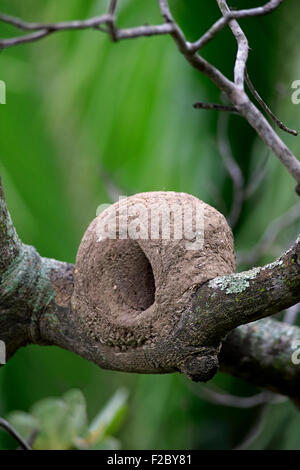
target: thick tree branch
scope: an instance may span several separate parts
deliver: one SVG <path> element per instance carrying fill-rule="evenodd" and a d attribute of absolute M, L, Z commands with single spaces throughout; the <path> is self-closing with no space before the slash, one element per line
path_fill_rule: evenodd
<path fill-rule="evenodd" d="M 274 320 L 265 320 L 241 326 L 233 331 L 229 330 L 235 325 L 265 316 L 293 303 L 300 295 L 298 274 L 293 273 L 290 280 L 282 277 L 284 269 L 293 270 L 291 266 L 287 267 L 288 258 L 295 249 L 295 245 L 292 251 L 282 257 L 285 261 L 281 273 L 274 274 L 274 284 L 270 268 L 276 272 L 277 267 L 262 269 L 256 278 L 250 279 L 254 273 L 217 278 L 200 287 L 195 298 L 190 316 L 194 318 L 181 325 L 179 336 L 185 335 L 186 343 L 202 342 L 205 335 L 213 343 L 227 331 L 231 331 L 223 342 L 220 358 L 221 369 L 258 385 L 292 397 L 300 396 L 300 367 L 292 364 L 293 341 L 300 340 L 300 329 Z M 23 284 L 24 290 L 16 288 L 10 296 L 1 292 L 0 338 L 5 340 L 8 347 L 8 356 L 12 355 L 20 346 L 31 343 L 56 345 L 74 352 L 104 368 L 127 369 L 129 373 L 141 358 L 141 352 L 135 350 L 119 354 L 119 363 L 112 363 L 109 348 L 87 338 L 79 328 L 70 305 L 70 301 L 73 290 L 73 265 L 43 258 L 36 262 L 36 253 L 31 253 L 31 259 L 36 264 L 29 269 L 35 269 L 35 277 L 27 278 L 25 274 L 20 280 Z M 35 291 L 38 284 L 43 302 L 34 309 L 32 305 L 30 292 Z M 142 372 L 159 373 L 176 371 L 176 367 L 163 370 L 157 363 L 157 370 L 149 361 L 149 369 Z M 225 293 L 229 289 L 241 290 L 243 284 L 245 288 L 242 292 Z M 22 341 L 17 344 L 15 336 L 17 330 Z M 207 298 L 210 304 L 199 314 Z M 22 307 L 23 316 L 17 313 L 18 305 Z M 292 262 L 296 272 L 300 270 L 297 264 Z M 37 282 L 43 272 L 43 282 Z M 218 293 L 217 297 L 213 296 L 215 289 Z M 209 314 L 212 321 L 206 320 Z M 252 284 L 246 288 L 247 281 Z M 25 279 L 28 285 L 24 286 Z M 10 305 L 6 304 L 11 299 Z"/>
<path fill-rule="evenodd" d="M 215 278 L 200 286 L 195 295 L 194 302 L 191 308 L 193 314 L 186 318 L 185 330 L 189 332 L 195 328 L 200 331 L 205 328 L 206 342 L 210 338 L 213 343 L 218 338 L 222 339 L 229 332 L 236 327 L 276 313 L 297 303 L 300 296 L 300 236 L 289 250 L 282 255 L 279 259 L 272 263 L 259 268 L 254 268 L 248 271 Z"/>
<path fill-rule="evenodd" d="M 2 184 L 1 175 L 0 177 L 0 274 L 2 274 L 14 260 L 18 257 L 21 247 L 21 243 L 17 235 L 7 208 L 3 189 Z"/>
<path fill-rule="evenodd" d="M 223 342 L 223 346 L 220 355 L 221 370 L 260 386 L 291 397 L 299 401 L 300 391 L 300 369 L 299 364 L 293 364 L 292 357 L 297 348 L 294 344 L 299 344 L 300 338 L 300 328 L 269 319 L 264 319 L 250 324 L 241 326 L 231 332 Z"/>
<path fill-rule="evenodd" d="M 153 373 L 173 372 L 178 370 L 185 371 L 185 357 L 194 357 L 195 352 L 200 354 L 203 371 L 202 379 L 210 377 L 211 359 L 218 354 L 220 341 L 229 334 L 224 343 L 226 347 L 221 356 L 222 367 L 251 380 L 250 368 L 245 371 L 235 366 L 238 358 L 229 356 L 231 339 L 233 346 L 244 331 L 255 331 L 255 327 L 247 325 L 246 330 L 237 329 L 239 333 L 231 332 L 235 327 L 273 314 L 300 301 L 300 238 L 274 263 L 245 272 L 216 278 L 195 287 L 194 292 L 174 329 L 168 338 L 155 346 L 147 343 L 124 347 L 122 326 L 113 347 L 98 341 L 96 337 L 90 336 L 79 320 L 72 297 L 74 289 L 74 267 L 67 263 L 40 257 L 34 248 L 20 243 L 14 231 L 13 237 L 3 239 L 5 244 L 18 241 L 18 255 L 6 265 L 1 274 L 0 293 L 0 339 L 6 343 L 8 359 L 22 346 L 30 343 L 56 345 L 74 352 L 104 368 L 117 370 Z M 277 332 L 279 328 L 290 333 L 282 348 L 285 359 L 276 370 L 276 378 L 268 377 L 267 382 L 261 382 L 265 374 L 258 372 L 266 366 L 265 361 L 260 362 L 261 351 L 253 348 L 244 354 L 246 358 L 250 357 L 257 369 L 254 375 L 253 381 L 282 393 L 292 394 L 290 382 L 298 381 L 300 374 L 292 366 L 292 373 L 287 364 L 292 345 L 287 343 L 289 339 L 297 338 L 299 328 L 274 323 Z M 6 208 L 4 198 L 2 198 L 3 218 L 0 222 L 11 227 L 11 221 Z M 293 396 L 299 392 L 299 386 L 294 388 Z M 271 340 L 266 343 L 266 349 L 271 348 Z M 217 365 L 213 362 L 213 371 L 216 372 Z M 204 372 L 208 366 L 209 375 Z M 257 381 L 256 377 L 263 377 Z M 262 342 L 260 348 L 264 347 Z"/>
<path fill-rule="evenodd" d="M 158 373 L 182 371 L 193 378 L 207 380 L 216 372 L 220 343 L 224 339 L 221 357 L 221 364 L 223 369 L 246 378 L 258 384 L 293 397 L 299 396 L 300 373 L 289 364 L 291 349 L 289 339 L 298 338 L 299 329 L 274 322 L 260 323 L 273 329 L 265 333 L 256 325 L 239 326 L 273 314 L 300 302 L 300 239 L 274 263 L 242 273 L 216 278 L 194 287 L 193 295 L 170 337 L 154 347 L 146 342 L 141 345 L 124 345 L 122 328 L 112 347 L 108 346 L 87 333 L 80 323 L 72 297 L 74 286 L 74 267 L 66 263 L 40 257 L 34 248 L 21 243 L 12 224 L 1 187 L 0 192 L 0 339 L 6 343 L 8 359 L 21 346 L 31 343 L 56 345 L 74 352 L 104 368 L 119 370 Z M 23 36 L 0 40 L 0 49 L 34 41 L 58 31 L 94 28 L 108 33 L 113 41 L 153 35 L 169 34 L 175 42 L 180 52 L 191 65 L 210 79 L 225 94 L 232 104 L 232 108 L 243 116 L 284 165 L 296 181 L 300 184 L 300 163 L 278 136 L 264 117 L 249 99 L 243 89 L 248 49 L 247 40 L 236 20 L 240 18 L 266 14 L 277 8 L 282 1 L 272 0 L 260 8 L 230 12 L 225 0 L 218 0 L 223 16 L 204 36 L 194 43 L 187 42 L 182 30 L 173 19 L 167 0 L 158 0 L 164 21 L 162 25 L 117 29 L 115 20 L 117 1 L 111 0 L 107 14 L 86 20 L 44 24 L 27 22 L 1 13 L 0 20 L 29 33 Z M 233 82 L 196 52 L 217 34 L 228 23 L 239 43 Z M 278 361 L 271 355 L 279 336 L 287 339 L 281 343 L 282 360 Z M 241 351 L 246 361 L 238 360 L 234 352 Z M 248 340 L 250 350 L 243 350 Z"/>

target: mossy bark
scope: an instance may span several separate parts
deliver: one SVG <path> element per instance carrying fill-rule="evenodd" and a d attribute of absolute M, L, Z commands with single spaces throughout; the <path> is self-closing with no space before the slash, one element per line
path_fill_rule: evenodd
<path fill-rule="evenodd" d="M 223 370 L 256 384 L 290 396 L 295 399 L 300 397 L 300 367 L 292 363 L 293 342 L 300 339 L 300 329 L 269 319 L 254 323 L 246 324 L 278 312 L 300 301 L 300 239 L 274 263 L 242 273 L 218 277 L 195 287 L 171 334 L 154 347 L 146 349 L 144 344 L 124 349 L 120 334 L 120 345 L 116 341 L 115 350 L 87 335 L 76 320 L 71 300 L 74 289 L 74 265 L 41 257 L 34 248 L 21 243 L 16 234 L 5 204 L 4 195 L 1 189 L 1 222 L 0 251 L 1 255 L 0 304 L 0 339 L 6 343 L 8 359 L 22 346 L 30 343 L 56 345 L 69 350 L 105 368 L 117 370 L 151 373 L 183 372 L 195 380 L 209 380 L 217 370 L 219 361 Z"/>

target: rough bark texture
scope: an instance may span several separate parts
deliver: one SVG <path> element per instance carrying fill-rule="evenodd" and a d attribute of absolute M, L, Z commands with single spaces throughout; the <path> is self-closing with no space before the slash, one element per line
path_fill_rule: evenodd
<path fill-rule="evenodd" d="M 294 304 L 300 300 L 300 268 L 298 262 L 300 245 L 299 238 L 283 256 L 272 264 L 245 272 L 218 277 L 195 285 L 178 321 L 173 324 L 169 335 L 148 349 L 143 345 L 124 349 L 123 332 L 120 328 L 119 344 L 117 337 L 113 348 L 91 336 L 78 322 L 77 313 L 72 307 L 72 298 L 74 291 L 74 266 L 67 263 L 40 257 L 34 248 L 21 244 L 14 230 L 1 192 L 2 216 L 7 225 L 1 232 L 2 241 L 1 252 L 2 267 L 0 289 L 0 339 L 6 342 L 8 359 L 19 348 L 29 343 L 56 345 L 74 352 L 104 368 L 118 370 L 148 373 L 184 372 L 194 380 L 208 381 L 218 369 L 218 362 L 220 358 L 221 369 L 260 385 L 295 398 L 299 396 L 300 368 L 292 364 L 293 340 L 299 338 L 299 328 L 270 320 L 234 328 L 242 324 L 270 315 Z M 98 317 L 99 325 L 102 317 Z"/>
<path fill-rule="evenodd" d="M 259 386 L 264 387 L 299 400 L 300 394 L 300 368 L 299 364 L 293 364 L 291 357 L 296 352 L 295 347 L 296 342 L 300 340 L 300 328 L 288 325 L 278 321 L 270 319 L 264 319 L 253 323 L 241 326 L 231 332 L 223 343 L 220 358 L 221 370 L 251 382 Z"/>
<path fill-rule="evenodd" d="M 0 195 L 0 339 L 6 342 L 8 359 L 20 346 L 30 343 L 53 344 L 70 350 L 103 367 L 118 370 L 152 373 L 182 371 L 194 380 L 208 381 L 217 371 L 220 357 L 222 369 L 295 398 L 299 396 L 299 369 L 291 365 L 291 340 L 299 336 L 299 329 L 270 321 L 252 325 L 238 326 L 273 314 L 300 301 L 300 239 L 274 263 L 242 273 L 229 274 L 234 268 L 230 238 L 219 216 L 217 224 L 213 223 L 207 239 L 205 257 L 176 257 L 179 246 L 173 245 L 174 251 L 162 242 L 153 246 L 149 253 L 146 243 L 121 243 L 117 252 L 122 261 L 116 265 L 116 246 L 107 242 L 101 255 L 93 237 L 93 225 L 84 239 L 79 254 L 75 275 L 75 291 L 73 266 L 53 260 L 41 258 L 34 248 L 23 245 L 17 237 L 5 204 L 4 195 L 1 187 Z M 116 25 L 117 0 L 111 0 L 107 14 L 84 20 L 50 24 L 32 23 L 0 13 L 0 21 L 25 31 L 25 35 L 0 40 L 0 47 L 5 48 L 37 40 L 59 31 L 90 28 L 107 31 L 113 41 L 144 36 L 167 34 L 174 40 L 180 52 L 190 65 L 209 78 L 229 99 L 235 112 L 243 116 L 296 180 L 300 185 L 300 163 L 244 92 L 245 73 L 248 54 L 248 41 L 237 21 L 242 18 L 267 14 L 278 8 L 283 0 L 271 0 L 261 7 L 246 10 L 230 11 L 225 0 L 217 0 L 223 16 L 193 44 L 187 41 L 183 32 L 172 16 L 167 0 L 157 0 L 165 23 L 159 25 L 120 29 Z M 199 50 L 219 33 L 228 24 L 237 40 L 237 50 L 233 82 L 199 54 Z M 216 213 L 211 209 L 208 219 L 212 220 Z M 222 248 L 222 236 L 227 249 Z"/>

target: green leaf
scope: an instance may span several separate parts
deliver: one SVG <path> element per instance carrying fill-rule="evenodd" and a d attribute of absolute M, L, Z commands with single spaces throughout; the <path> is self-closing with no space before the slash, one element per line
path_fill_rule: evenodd
<path fill-rule="evenodd" d="M 68 407 L 64 424 L 65 432 L 71 434 L 71 439 L 72 439 L 83 434 L 84 431 L 86 430 L 87 424 L 86 401 L 81 391 L 73 389 L 67 392 L 63 397 L 64 402 L 68 405 Z"/>
<path fill-rule="evenodd" d="M 51 398 L 44 399 L 33 406 L 32 411 L 33 414 L 39 422 L 40 432 L 34 444 L 34 449 L 54 449 L 59 450 L 72 448 L 75 438 L 83 432 L 86 426 L 86 407 L 85 400 L 82 394 L 79 390 L 73 390 L 65 394 L 63 399 Z"/>
<path fill-rule="evenodd" d="M 14 411 L 8 415 L 7 420 L 20 435 L 26 440 L 30 437 L 33 432 L 39 429 L 39 423 L 37 419 L 33 416 L 31 414 L 20 411 Z"/>
<path fill-rule="evenodd" d="M 40 450 L 47 449 L 52 450 L 56 449 L 59 450 L 68 449 L 70 443 L 64 439 L 62 439 L 62 427 L 66 416 L 67 406 L 61 399 L 51 398 L 47 398 L 35 404 L 32 408 L 32 412 L 33 414 L 39 422 L 40 427 L 40 431 L 34 443 L 34 448 Z"/>
<path fill-rule="evenodd" d="M 123 422 L 125 415 L 127 411 L 127 404 L 128 392 L 124 389 L 119 389 L 115 394 L 108 403 L 105 408 L 100 411 L 100 412 L 95 418 L 90 425 L 88 429 L 88 434 L 86 440 L 89 444 L 89 445 L 93 445 L 102 441 L 108 436 L 114 433 L 118 430 L 120 426 Z"/>

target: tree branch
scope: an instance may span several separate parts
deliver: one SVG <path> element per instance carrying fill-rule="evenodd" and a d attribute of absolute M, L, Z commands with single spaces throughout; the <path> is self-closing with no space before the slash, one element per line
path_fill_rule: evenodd
<path fill-rule="evenodd" d="M 2 184 L 1 175 L 0 178 L 0 274 L 2 274 L 8 267 L 18 256 L 20 252 L 21 247 L 21 243 L 17 235 L 7 208 L 3 189 Z"/>
<path fill-rule="evenodd" d="M 268 342 L 262 341 L 263 333 L 256 337 L 257 325 L 241 325 L 271 315 L 300 302 L 300 238 L 274 263 L 245 272 L 216 278 L 194 287 L 193 294 L 172 333 L 160 344 L 125 345 L 123 340 L 124 330 L 120 328 L 120 334 L 111 346 L 102 343 L 88 333 L 80 323 L 72 297 L 74 286 L 74 267 L 69 264 L 41 257 L 34 248 L 21 243 L 12 224 L 1 187 L 0 192 L 0 275 L 0 339 L 6 343 L 8 359 L 20 347 L 29 343 L 57 345 L 74 352 L 104 368 L 147 373 L 158 373 L 182 371 L 195 380 L 208 380 L 217 371 L 220 343 L 227 334 L 221 355 L 222 368 L 289 396 L 299 395 L 299 372 L 291 366 L 289 360 L 291 349 L 288 338 L 298 337 L 299 329 L 285 325 L 281 326 L 274 323 L 261 323 L 275 328 L 267 337 Z M 225 0 L 217 0 L 224 16 L 203 36 L 194 43 L 188 42 L 178 24 L 174 21 L 167 0 L 158 0 L 164 24 L 155 26 L 142 26 L 126 29 L 117 29 L 115 22 L 117 1 L 111 0 L 107 14 L 86 20 L 44 24 L 27 22 L 1 13 L 0 20 L 30 33 L 22 36 L 0 40 L 0 49 L 37 40 L 59 31 L 91 28 L 101 30 L 102 25 L 106 26 L 105 30 L 113 41 L 151 35 L 170 34 L 181 53 L 192 66 L 210 79 L 230 100 L 233 108 L 245 118 L 284 165 L 296 181 L 300 184 L 300 163 L 275 132 L 265 118 L 249 99 L 243 89 L 248 49 L 247 39 L 237 23 L 238 18 L 267 14 L 279 6 L 282 1 L 272 0 L 260 8 L 230 12 Z M 219 31 L 228 23 L 239 42 L 233 82 L 196 52 Z M 272 343 L 277 344 L 276 332 L 287 338 L 282 347 L 283 360 L 278 364 L 271 356 Z M 242 352 L 247 338 L 251 349 L 243 352 L 246 362 L 233 355 L 233 350 Z M 253 377 L 253 367 L 258 378 Z M 277 369 L 272 376 L 272 368 Z"/>
<path fill-rule="evenodd" d="M 244 179 L 242 172 L 233 155 L 228 136 L 228 115 L 220 114 L 218 121 L 218 147 L 225 167 L 233 183 L 233 200 L 229 215 L 226 217 L 231 228 L 233 229 L 239 218 L 245 198 Z"/>
<path fill-rule="evenodd" d="M 210 281 L 199 288 L 188 316 L 181 323 L 176 336 L 175 349 L 179 338 L 187 345 L 200 344 L 204 341 L 208 344 L 214 344 L 229 331 L 224 341 L 220 356 L 221 370 L 245 379 L 255 384 L 292 397 L 300 396 L 300 367 L 292 365 L 293 341 L 300 339 L 300 329 L 274 320 L 265 320 L 242 326 L 234 330 L 230 331 L 236 325 L 269 315 L 295 303 L 300 297 L 299 265 L 290 258 L 296 246 L 281 258 L 284 264 L 260 269 L 257 274 L 251 272 L 227 276 Z M 145 350 L 130 350 L 120 353 L 117 362 L 107 346 L 94 342 L 81 331 L 70 304 L 73 288 L 73 266 L 53 260 L 41 258 L 31 269 L 35 271 L 35 278 L 23 276 L 23 293 L 17 287 L 8 298 L 1 289 L 0 304 L 0 338 L 6 341 L 9 357 L 21 346 L 29 343 L 50 344 L 67 349 L 104 368 L 131 372 L 141 365 L 140 372 L 151 373 L 176 372 L 176 364 L 163 368 L 158 363 L 150 360 Z M 31 294 L 27 298 L 24 294 L 34 290 L 39 283 L 40 288 L 39 293 L 44 300 L 37 309 L 32 309 Z M 33 314 L 26 316 L 23 307 L 23 317 L 17 314 L 18 305 L 23 305 Z M 21 330 L 22 343 L 17 345 L 15 336 L 17 329 Z M 41 272 L 44 273 L 43 282 L 37 282 Z M 245 288 L 242 292 L 226 292 L 230 290 L 239 290 Z M 286 277 L 286 270 L 290 272 L 291 277 Z M 148 361 L 145 369 L 145 353 Z M 11 299 L 9 309 L 6 303 Z M 35 258 L 36 252 L 31 259 Z"/>
<path fill-rule="evenodd" d="M 218 20 L 206 33 L 191 45 L 191 50 L 195 51 L 195 52 L 202 48 L 216 36 L 231 20 L 235 19 L 239 19 L 252 17 L 263 16 L 268 14 L 277 9 L 279 5 L 284 1 L 282 0 L 272 0 L 268 2 L 268 3 L 261 7 L 251 9 L 235 11 L 230 11 L 224 12 L 223 17 Z"/>
<path fill-rule="evenodd" d="M 292 363 L 292 356 L 295 351 L 294 343 L 300 340 L 300 328 L 293 326 L 271 319 L 265 319 L 250 324 L 241 326 L 230 333 L 224 341 L 220 356 L 221 370 L 260 386 L 293 398 L 299 401 L 300 391 L 300 366 Z"/>
<path fill-rule="evenodd" d="M 246 64 L 248 57 L 248 50 L 249 48 L 247 39 L 235 18 L 229 21 L 229 25 L 237 41 L 238 47 L 235 64 L 234 71 L 234 80 L 237 87 L 243 90 L 244 88 L 244 80 L 245 74 Z M 216 0 L 223 15 L 227 16 L 230 12 L 226 0 Z"/>
<path fill-rule="evenodd" d="M 245 69 L 245 79 L 248 87 L 250 91 L 256 100 L 261 106 L 264 110 L 276 124 L 279 128 L 292 135 L 297 136 L 298 132 L 295 130 L 289 128 L 283 124 L 271 110 L 264 101 L 259 94 L 255 88 L 251 80 L 247 71 L 247 69 Z"/>
<path fill-rule="evenodd" d="M 300 163 L 287 146 L 283 143 L 263 116 L 244 93 L 243 86 L 245 67 L 248 54 L 247 40 L 235 19 L 238 18 L 264 15 L 273 11 L 281 4 L 283 0 L 271 0 L 262 7 L 234 12 L 229 11 L 225 0 L 218 0 L 219 4 L 224 16 L 207 34 L 205 41 L 201 39 L 193 44 L 186 40 L 182 31 L 173 18 L 167 0 L 158 0 L 160 8 L 165 24 L 154 26 L 143 26 L 126 29 L 118 29 L 115 24 L 115 14 L 117 2 L 112 1 L 109 5 L 109 10 L 107 14 L 99 16 L 87 20 L 42 24 L 44 23 L 30 23 L 8 15 L 0 14 L 0 21 L 10 24 L 20 29 L 33 32 L 27 35 L 0 40 L 0 48 L 5 48 L 24 43 L 35 41 L 55 32 L 65 30 L 94 28 L 102 31 L 101 25 L 106 24 L 108 33 L 114 41 L 118 40 L 165 34 L 170 34 L 177 45 L 179 50 L 191 65 L 209 78 L 218 88 L 224 92 L 236 110 L 248 121 L 265 143 L 281 161 L 299 185 L 300 183 Z M 207 42 L 207 37 L 211 38 L 229 22 L 238 41 L 238 50 L 235 68 L 235 82 L 233 83 L 216 68 L 197 53 L 200 45 Z"/>
<path fill-rule="evenodd" d="M 97 364 L 102 368 L 147 373 L 162 373 L 182 371 L 194 379 L 208 380 L 217 370 L 217 357 L 219 353 L 219 345 L 225 336 L 229 334 L 224 344 L 228 344 L 230 335 L 239 333 L 230 333 L 235 327 L 276 313 L 300 301 L 300 236 L 290 249 L 274 263 L 242 273 L 233 274 L 213 279 L 195 287 L 178 322 L 170 334 L 155 344 L 146 342 L 140 345 L 132 344 L 124 345 L 122 325 L 111 346 L 104 344 L 86 330 L 85 325 L 81 323 L 73 300 L 74 282 L 74 265 L 40 257 L 34 248 L 19 243 L 19 253 L 1 274 L 0 293 L 0 339 L 6 343 L 8 359 L 22 346 L 30 343 L 56 345 L 69 350 Z M 292 394 L 290 385 L 285 385 L 285 368 L 291 348 L 289 343 L 289 349 L 284 352 L 286 359 L 280 370 L 276 369 L 276 380 L 262 384 L 282 393 Z M 194 375 L 190 372 L 196 358 L 200 358 L 202 372 Z M 11 221 L 7 209 L 2 204 L 4 217 L 0 222 L 10 227 Z M 221 359 L 222 366 L 235 370 L 236 357 L 232 361 Z M 296 338 L 298 334 L 298 328 L 282 325 L 283 331 L 291 331 Z M 259 370 L 259 362 L 254 349 L 249 351 Z M 295 380 L 296 373 L 293 368 L 292 378 L 287 381 Z M 189 358 L 189 368 L 186 370 L 186 358 Z M 14 231 L 13 241 L 18 240 Z M 299 389 L 295 388 L 293 393 L 298 393 Z M 247 373 L 241 371 L 242 377 Z M 272 347 L 269 342 L 266 347 Z M 263 361 L 261 367 L 266 367 Z M 284 350 L 288 347 L 285 343 Z"/>
<path fill-rule="evenodd" d="M 2 418 L 0 418 L 0 428 L 2 428 L 6 431 L 17 441 L 20 446 L 21 449 L 26 450 L 32 450 L 30 446 L 8 422 Z"/>
<path fill-rule="evenodd" d="M 238 113 L 237 109 L 235 107 L 231 106 L 223 105 L 221 104 L 211 103 L 197 102 L 193 104 L 193 106 L 195 109 L 214 110 L 223 111 L 233 113 Z"/>

